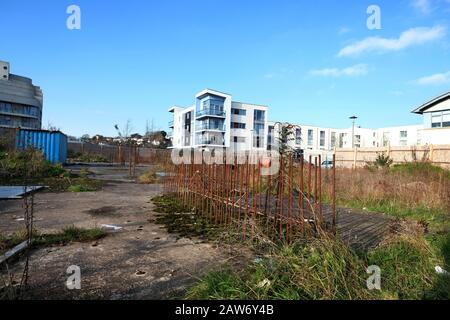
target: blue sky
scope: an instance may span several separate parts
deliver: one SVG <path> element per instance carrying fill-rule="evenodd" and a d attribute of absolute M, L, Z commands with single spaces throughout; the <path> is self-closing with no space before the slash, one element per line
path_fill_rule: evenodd
<path fill-rule="evenodd" d="M 207 87 L 230 93 L 234 100 L 269 105 L 269 119 L 330 127 L 349 127 L 348 117 L 354 114 L 359 116 L 358 124 L 364 127 L 378 127 L 421 123 L 422 118 L 409 112 L 416 106 L 450 89 L 450 0 L 415 0 L 383 1 L 343 0 L 287 1 L 181 0 L 177 1 L 133 0 L 76 0 L 16 1 L 0 1 L 2 40 L 0 46 L 0 60 L 10 61 L 13 73 L 31 77 L 44 91 L 44 126 L 49 122 L 71 135 L 115 134 L 114 124 L 122 125 L 130 118 L 135 132 L 144 132 L 146 120 L 154 120 L 155 127 L 166 129 L 171 115 L 166 111 L 170 105 L 193 105 L 195 93 Z M 368 30 L 366 7 L 376 3 L 381 9 L 382 30 Z M 81 30 L 68 30 L 66 8 L 74 3 L 81 8 Z"/>

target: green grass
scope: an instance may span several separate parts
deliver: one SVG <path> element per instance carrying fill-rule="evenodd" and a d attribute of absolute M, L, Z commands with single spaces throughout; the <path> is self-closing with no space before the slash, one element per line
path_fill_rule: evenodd
<path fill-rule="evenodd" d="M 67 191 L 72 192 L 91 192 L 100 190 L 103 185 L 103 183 L 97 180 L 90 179 L 86 178 L 82 178 L 78 179 L 75 179 L 71 181 L 71 185 L 67 187 Z"/>
<path fill-rule="evenodd" d="M 441 176 L 445 178 L 450 180 L 450 171 L 440 167 L 427 162 L 408 162 L 410 163 L 398 164 L 392 166 L 389 170 L 390 173 L 400 173 L 412 176 L 419 176 L 417 175 L 428 176 L 433 175 L 437 176 Z"/>
<path fill-rule="evenodd" d="M 226 267 L 219 271 L 214 271 L 207 275 L 195 285 L 189 289 L 186 295 L 186 299 L 212 299 L 289 300 L 312 300 L 321 299 L 338 300 L 373 299 L 377 297 L 377 293 L 366 289 L 366 276 L 364 261 L 354 254 L 340 241 L 326 237 L 303 243 L 286 246 L 277 246 L 269 250 L 260 261 L 252 263 L 244 271 L 234 271 Z"/>
<path fill-rule="evenodd" d="M 65 228 L 61 232 L 54 234 L 47 234 L 41 235 L 36 237 L 33 243 L 34 246 L 43 246 L 62 245 L 66 245 L 73 242 L 88 242 L 97 240 L 102 238 L 106 236 L 106 233 L 102 229 L 98 228 L 86 229 L 80 228 L 73 226 Z"/>
<path fill-rule="evenodd" d="M 14 247 L 27 239 L 27 234 L 25 230 L 20 230 L 11 235 L 11 236 L 7 237 L 1 234 L 0 235 L 0 253 L 4 251 L 6 251 Z"/>
<path fill-rule="evenodd" d="M 423 206 L 410 207 L 395 200 L 375 199 L 341 199 L 343 198 L 337 200 L 337 205 L 349 208 L 361 209 L 366 208 L 364 209 L 370 212 L 381 213 L 400 218 L 409 218 L 423 221 L 432 226 L 438 227 L 444 225 L 449 224 L 449 212 L 444 208 L 440 209 L 434 208 L 430 208 Z"/>
<path fill-rule="evenodd" d="M 57 245 L 66 245 L 73 242 L 86 242 L 98 240 L 106 236 L 105 232 L 99 228 L 85 229 L 72 226 L 64 228 L 61 232 L 53 234 L 40 234 L 36 231 L 34 231 L 33 242 L 33 247 L 39 247 Z M 8 237 L 6 237 L 0 234 L 0 252 L 9 250 L 27 239 L 27 235 L 25 230 L 20 230 Z"/>
<path fill-rule="evenodd" d="M 156 206 L 155 212 L 161 213 L 157 217 L 155 222 L 165 227 L 168 232 L 176 234 L 180 237 L 185 237 L 190 238 L 197 237 L 212 240 L 217 238 L 221 234 L 222 230 L 220 227 L 210 223 L 208 219 L 200 215 L 195 213 L 188 207 L 183 204 L 173 196 L 169 195 L 165 195 L 151 199 Z"/>
<path fill-rule="evenodd" d="M 287 246 L 277 246 L 269 250 L 259 262 L 254 262 L 243 270 L 237 271 L 225 266 L 208 274 L 187 291 L 185 299 L 218 300 L 222 299 L 291 300 L 356 300 L 379 299 L 448 299 L 450 291 L 450 277 L 438 276 L 433 269 L 439 260 L 434 256 L 430 247 L 422 238 L 399 236 L 364 255 L 357 255 L 336 239 L 325 237 Z M 374 264 L 381 268 L 381 291 L 371 291 L 367 289 L 366 282 L 368 275 L 365 268 Z M 450 244 L 448 240 L 445 245 L 447 251 Z"/>
<path fill-rule="evenodd" d="M 431 289 L 433 285 L 433 281 L 436 281 L 436 274 L 434 270 L 436 259 L 433 258 L 432 250 L 425 240 L 421 238 L 403 237 L 399 237 L 385 244 L 368 254 L 368 264 L 380 266 L 382 273 L 382 285 L 383 291 L 388 295 L 400 299 L 423 299 L 427 291 Z"/>

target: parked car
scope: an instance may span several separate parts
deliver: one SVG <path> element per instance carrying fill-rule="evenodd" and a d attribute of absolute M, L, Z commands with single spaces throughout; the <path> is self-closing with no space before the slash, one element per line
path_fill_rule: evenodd
<path fill-rule="evenodd" d="M 324 161 L 323 161 L 321 165 L 323 167 L 321 168 L 326 168 L 326 169 L 334 167 L 333 166 L 333 161 L 331 160 L 326 160 Z"/>

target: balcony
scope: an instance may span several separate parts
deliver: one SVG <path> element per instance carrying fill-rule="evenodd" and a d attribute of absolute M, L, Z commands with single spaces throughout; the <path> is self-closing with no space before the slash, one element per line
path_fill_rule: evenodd
<path fill-rule="evenodd" d="M 174 121 L 173 120 L 168 122 L 169 128 L 174 128 Z"/>
<path fill-rule="evenodd" d="M 202 140 L 197 140 L 197 145 L 209 145 L 220 146 L 224 146 L 224 142 L 220 143 L 214 140 L 204 139 L 200 139 Z"/>
<path fill-rule="evenodd" d="M 216 131 L 225 132 L 225 126 L 224 124 L 220 125 L 218 125 L 210 123 L 211 124 L 206 123 L 205 124 L 197 125 L 196 127 L 196 131 Z"/>
<path fill-rule="evenodd" d="M 209 109 L 205 109 L 197 111 L 196 116 L 197 119 L 207 117 L 216 117 L 225 118 L 226 116 L 226 114 L 224 110 L 219 109 L 215 109 L 207 108 Z"/>

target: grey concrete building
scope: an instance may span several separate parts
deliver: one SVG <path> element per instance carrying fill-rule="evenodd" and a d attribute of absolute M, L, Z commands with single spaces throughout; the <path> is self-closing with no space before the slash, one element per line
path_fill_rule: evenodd
<path fill-rule="evenodd" d="M 16 75 L 10 73 L 10 64 L 7 62 L 0 61 L 0 127 L 36 129 L 41 129 L 42 121 L 43 96 L 42 91 L 39 86 L 34 86 L 31 79 Z"/>

